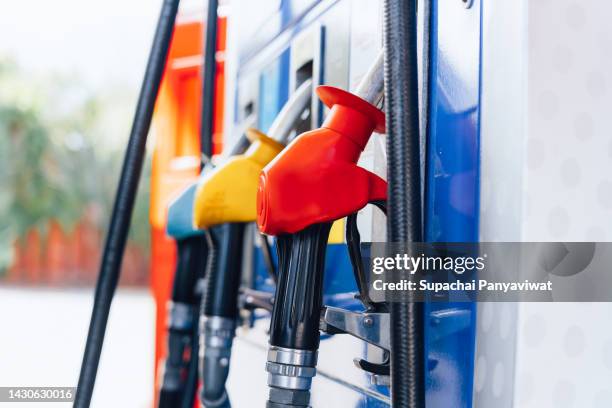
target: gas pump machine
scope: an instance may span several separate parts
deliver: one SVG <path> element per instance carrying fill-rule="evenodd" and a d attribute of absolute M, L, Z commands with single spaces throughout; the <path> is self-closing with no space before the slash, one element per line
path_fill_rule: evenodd
<path fill-rule="evenodd" d="M 157 98 L 156 131 L 162 131 L 155 160 L 169 166 L 156 178 L 158 191 L 154 221 L 155 245 L 154 288 L 158 309 L 156 407 L 219 407 L 371 407 L 420 408 L 472 407 L 477 309 L 474 303 L 423 303 L 409 297 L 399 302 L 376 302 L 370 299 L 362 255 L 362 242 L 478 242 L 479 188 L 481 1 L 399 0 L 309 0 L 208 2 L 205 44 L 200 24 L 188 33 L 181 18 L 171 38 L 179 1 L 164 0 L 124 169 L 100 277 L 75 407 L 89 407 L 108 311 L 118 276 L 121 255 L 154 104 Z M 187 175 L 178 181 L 171 177 L 177 165 L 189 163 Z M 172 146 L 172 155 L 160 146 Z"/>

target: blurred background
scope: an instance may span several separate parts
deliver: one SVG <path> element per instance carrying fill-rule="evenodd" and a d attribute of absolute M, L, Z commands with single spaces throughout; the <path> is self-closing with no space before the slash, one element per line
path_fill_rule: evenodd
<path fill-rule="evenodd" d="M 0 340 L 0 386 L 76 386 L 102 245 L 137 95 L 160 5 L 159 0 L 88 0 L 60 0 L 56 1 L 22 0 L 2 4 L 0 15 L 0 321 L 3 325 Z M 122 393 L 126 407 L 150 406 L 154 353 L 154 305 L 148 290 L 148 262 L 149 239 L 148 206 L 150 163 L 148 159 L 136 205 L 117 301 L 113 307 L 94 400 L 94 406 L 108 406 L 103 396 Z M 122 319 L 112 319 L 116 309 L 121 311 Z M 122 367 L 111 366 L 123 361 Z"/>
<path fill-rule="evenodd" d="M 0 2 L 0 325 L 0 386 L 76 386 L 83 351 L 103 241 L 136 100 L 161 0 L 21 0 Z M 441 54 L 457 65 L 458 92 L 448 92 L 462 106 L 472 95 L 471 81 L 477 78 L 480 88 L 481 196 L 479 215 L 481 241 L 609 241 L 612 236 L 612 139 L 612 91 L 612 36 L 609 26 L 612 4 L 603 0 L 575 1 L 525 0 L 514 2 L 487 0 L 478 37 L 470 19 L 454 19 L 450 13 L 465 13 L 464 4 L 438 1 L 443 11 L 439 34 Z M 524 304 L 486 303 L 478 313 L 473 398 L 484 407 L 611 406 L 612 332 L 607 324 L 612 306 L 598 303 Z M 164 317 L 165 303 L 157 310 L 150 290 L 152 246 L 149 207 L 151 160 L 146 161 L 123 264 L 120 286 L 112 307 L 92 404 L 97 407 L 116 406 L 119 394 L 124 407 L 150 407 L 153 395 L 156 315 Z M 337 75 L 329 83 L 351 89 L 380 47 L 380 0 L 346 0 L 317 19 L 342 46 L 327 47 L 332 58 L 322 59 Z M 240 78 L 247 86 L 255 78 L 254 96 L 245 91 L 244 103 L 262 119 L 275 117 L 275 103 L 259 103 L 259 78 L 271 78 L 272 89 L 289 86 L 280 80 L 280 63 L 228 74 L 228 106 L 233 106 Z M 257 29 L 266 35 L 277 29 L 271 16 L 280 9 L 281 1 L 255 2 L 241 1 L 233 45 L 258 44 Z M 330 373 L 366 379 L 350 367 L 353 351 L 326 341 L 321 359 Z M 248 385 L 264 393 L 262 370 L 265 351 L 247 350 L 250 360 L 242 360 L 240 386 Z M 384 173 L 384 148 L 373 144 L 364 161 Z M 480 43 L 480 79 L 463 39 L 476 38 Z M 448 115 L 445 125 L 471 132 L 460 115 Z M 175 89 L 198 89 L 190 78 Z M 241 391 L 248 407 L 257 394 Z M 204 1 L 182 1 L 182 5 L 203 7 Z M 195 105 L 180 114 L 198 116 Z M 239 116 L 226 121 L 238 130 Z M 163 228 L 158 228 L 152 239 L 165 237 Z M 384 234 L 370 218 L 371 230 Z M 346 394 L 322 392 L 342 400 Z"/>

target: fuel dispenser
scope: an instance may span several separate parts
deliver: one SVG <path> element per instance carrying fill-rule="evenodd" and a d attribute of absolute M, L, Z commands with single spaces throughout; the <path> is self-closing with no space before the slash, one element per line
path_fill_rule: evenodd
<path fill-rule="evenodd" d="M 387 195 L 387 183 L 378 176 L 356 165 L 360 155 L 373 131 L 385 132 L 385 114 L 373 105 L 380 101 L 383 90 L 383 59 L 381 54 L 359 88 L 360 97 L 330 86 L 317 87 L 317 95 L 331 110 L 320 129 L 302 134 L 269 165 L 262 170 L 257 197 L 257 223 L 262 233 L 276 236 L 279 260 L 278 281 L 270 328 L 269 347 L 266 368 L 270 390 L 267 407 L 309 406 L 311 381 L 316 371 L 322 312 L 323 271 L 327 242 L 332 222 L 350 215 L 350 235 L 354 243 L 358 238 L 355 229 L 354 214 L 369 203 L 376 203 L 383 208 Z M 356 268 L 361 298 L 370 309 L 376 308 L 368 301 L 363 284 L 365 277 L 359 275 L 362 271 Z M 346 332 L 364 338 L 348 327 L 333 327 L 334 320 L 330 319 L 331 325 L 321 325 L 331 332 Z M 354 261 L 358 246 L 351 245 Z M 370 368 L 366 363 L 361 368 Z"/>
<path fill-rule="evenodd" d="M 312 88 L 311 81 L 305 81 L 287 103 L 270 129 L 271 138 L 253 128 L 246 131 L 251 144 L 244 154 L 231 157 L 212 171 L 204 174 L 196 188 L 193 204 L 193 221 L 196 228 L 205 230 L 209 253 L 200 320 L 200 370 L 203 383 L 201 401 L 205 407 L 230 407 L 229 398 L 225 389 L 236 323 L 239 317 L 238 301 L 241 279 L 245 230 L 248 223 L 256 221 L 256 207 L 257 183 L 261 169 L 267 164 L 284 148 L 284 144 L 299 120 L 310 99 Z"/>
<path fill-rule="evenodd" d="M 251 306 L 272 310 L 266 369 L 269 387 L 268 407 L 309 406 L 311 382 L 316 373 L 320 331 L 332 334 L 347 333 L 383 350 L 383 362 L 359 360 L 356 365 L 373 376 L 377 384 L 392 385 L 393 406 L 417 408 L 425 406 L 425 379 L 436 367 L 432 351 L 444 350 L 437 342 L 444 336 L 444 347 L 453 342 L 453 351 L 471 361 L 472 337 L 465 348 L 447 333 L 465 329 L 473 320 L 473 313 L 454 313 L 418 303 L 390 305 L 372 303 L 366 292 L 367 281 L 361 264 L 356 213 L 370 203 L 389 215 L 388 242 L 421 241 L 432 237 L 422 231 L 434 225 L 422 212 L 423 202 L 432 206 L 431 183 L 423 189 L 419 170 L 429 173 L 442 157 L 429 158 L 426 167 L 421 161 L 424 140 L 432 141 L 426 154 L 438 154 L 439 141 L 419 134 L 419 114 L 428 115 L 426 107 L 419 111 L 416 51 L 416 1 L 386 0 L 385 5 L 385 56 L 381 53 L 354 95 L 330 86 L 320 86 L 316 92 L 330 111 L 320 129 L 300 134 L 282 153 L 284 143 L 294 131 L 303 131 L 305 108 L 311 103 L 310 122 L 318 120 L 319 106 L 310 99 L 313 83 L 330 82 L 330 71 L 321 70 L 315 56 L 310 62 L 295 58 L 296 77 L 293 84 L 299 87 L 273 123 L 267 135 L 249 130 L 250 148 L 244 153 L 236 148 L 217 168 L 208 163 L 198 184 L 191 185 L 170 208 L 168 234 L 176 240 L 179 255 L 172 292 L 168 346 L 159 405 L 190 407 L 199 376 L 203 382 L 202 403 L 207 407 L 230 406 L 225 388 L 239 308 L 238 297 L 245 265 L 249 263 L 245 227 L 255 220 L 262 233 L 276 237 L 279 262 L 277 274 L 273 275 L 277 288 L 274 302 L 251 293 Z M 75 405 L 79 407 L 89 406 L 110 303 L 118 279 L 120 259 L 144 151 L 147 130 L 162 72 L 178 2 L 166 0 L 150 58 L 119 189 L 101 271 Z M 323 305 L 323 267 L 332 223 L 345 217 L 348 250 L 363 309 L 362 313 Z M 388 129 L 388 181 L 356 165 L 372 131 L 383 132 Z M 205 121 L 207 131 L 205 151 L 212 151 L 210 113 Z M 249 95 L 243 114 L 252 117 L 253 100 Z M 195 325 L 195 309 L 202 296 L 199 325 Z M 387 116 L 379 109 L 384 89 Z M 471 395 L 471 379 L 460 386 Z M 199 285 L 202 269 L 206 270 L 206 284 Z M 444 121 L 430 114 L 435 125 Z M 322 6 L 308 11 L 325 13 Z M 431 91 L 424 85 L 425 101 Z M 429 323 L 434 321 L 440 326 L 432 329 Z M 439 196 L 436 205 L 449 196 Z M 439 82 L 432 81 L 433 91 Z"/>

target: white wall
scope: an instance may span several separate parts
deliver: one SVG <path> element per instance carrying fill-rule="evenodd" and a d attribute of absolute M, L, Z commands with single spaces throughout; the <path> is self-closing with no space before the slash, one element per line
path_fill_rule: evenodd
<path fill-rule="evenodd" d="M 612 236 L 612 72 L 612 4 L 604 0 L 549 0 L 509 1 L 487 0 L 484 6 L 483 33 L 481 241 L 608 241 Z M 601 303 L 524 303 L 514 307 L 500 304 L 481 305 L 479 320 L 491 319 L 494 327 L 514 310 L 516 333 L 515 366 L 510 367 L 505 364 L 514 350 L 500 341 L 497 349 L 485 345 L 494 343 L 496 334 L 479 326 L 479 353 L 485 360 L 477 363 L 476 396 L 482 398 L 480 406 L 549 407 L 603 407 L 612 405 L 612 326 L 609 322 L 612 315 L 612 305 Z M 492 404 L 496 391 L 503 393 L 514 387 L 513 405 Z M 484 387 L 478 392 L 479 381 Z"/>

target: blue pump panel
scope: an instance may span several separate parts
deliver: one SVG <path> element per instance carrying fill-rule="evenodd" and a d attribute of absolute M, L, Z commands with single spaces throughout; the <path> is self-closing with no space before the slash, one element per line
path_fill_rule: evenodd
<path fill-rule="evenodd" d="M 479 194 L 479 144 L 481 5 L 480 0 L 475 0 L 471 8 L 466 8 L 461 1 L 433 0 L 432 4 L 429 117 L 429 126 L 426 158 L 425 237 L 426 241 L 451 242 L 478 242 Z M 475 345 L 476 303 L 428 303 L 426 307 L 426 352 L 428 361 L 426 407 L 471 407 Z M 435 325 L 433 315 L 443 310 L 455 314 L 452 324 L 456 326 L 448 329 Z M 441 330 L 447 330 L 447 335 L 439 336 Z"/>
<path fill-rule="evenodd" d="M 260 108 L 258 114 L 258 129 L 264 132 L 268 132 L 269 128 L 272 124 L 278 113 L 287 101 L 289 92 L 289 50 L 285 50 L 279 57 L 265 68 L 259 78 L 259 98 L 258 105 Z"/>

